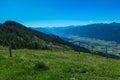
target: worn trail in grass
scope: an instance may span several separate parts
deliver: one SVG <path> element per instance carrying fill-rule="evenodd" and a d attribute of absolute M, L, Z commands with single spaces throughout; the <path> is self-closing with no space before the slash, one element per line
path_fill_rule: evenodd
<path fill-rule="evenodd" d="M 25 49 L 17 50 L 13 50 L 13 57 L 9 57 L 7 48 L 4 48 L 0 50 L 0 80 L 120 80 L 120 60 L 116 60 L 114 59 L 102 57 L 97 55 L 93 55 L 85 53 L 77 54 L 79 53 L 71 50 L 68 50 L 64 52 L 61 50 L 31 50 Z"/>

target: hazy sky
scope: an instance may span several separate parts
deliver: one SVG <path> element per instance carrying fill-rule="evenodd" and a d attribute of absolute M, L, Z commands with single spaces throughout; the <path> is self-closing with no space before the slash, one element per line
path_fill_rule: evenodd
<path fill-rule="evenodd" d="M 0 21 L 1 23 L 7 20 L 12 20 L 17 21 L 21 23 L 30 27 L 32 26 L 34 27 L 38 27 L 43 26 L 41 27 L 55 26 L 59 26 L 76 25 L 81 25 L 90 23 L 107 22 L 120 22 L 120 0 L 0 0 Z"/>

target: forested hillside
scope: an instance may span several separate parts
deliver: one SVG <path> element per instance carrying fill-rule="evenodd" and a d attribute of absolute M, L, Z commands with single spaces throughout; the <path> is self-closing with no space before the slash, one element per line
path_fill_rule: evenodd
<path fill-rule="evenodd" d="M 53 47 L 69 47 L 74 49 L 78 49 L 77 48 L 83 51 L 87 51 L 87 49 L 81 47 L 80 49 L 79 47 L 67 42 L 56 36 L 45 34 L 41 32 L 36 31 L 26 27 L 26 26 L 23 25 L 19 23 L 12 21 L 6 21 L 5 23 L 1 24 L 0 25 L 0 45 L 5 46 L 10 46 L 15 49 L 25 48 L 34 49 L 51 49 Z"/>

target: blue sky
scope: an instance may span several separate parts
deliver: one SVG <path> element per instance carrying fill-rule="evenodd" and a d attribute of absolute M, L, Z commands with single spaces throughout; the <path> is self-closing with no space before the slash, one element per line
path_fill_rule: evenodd
<path fill-rule="evenodd" d="M 32 27 L 38 27 L 61 26 L 76 25 L 80 25 L 93 23 L 110 22 L 120 22 L 120 0 L 0 0 L 0 21 L 1 23 L 7 20 L 12 20 L 17 21 L 27 26 Z"/>

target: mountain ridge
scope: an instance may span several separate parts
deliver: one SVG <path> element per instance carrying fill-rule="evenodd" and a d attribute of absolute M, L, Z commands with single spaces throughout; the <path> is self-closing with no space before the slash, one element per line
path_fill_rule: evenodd
<path fill-rule="evenodd" d="M 91 24 L 80 26 L 81 25 L 77 26 L 74 26 L 70 28 L 65 29 L 67 28 L 65 28 L 62 30 L 61 31 L 57 30 L 57 29 L 60 29 L 58 28 L 55 29 L 54 27 L 54 31 L 56 30 L 56 31 L 57 32 L 53 32 L 51 29 L 52 33 L 53 34 L 60 36 L 63 36 L 64 38 L 64 35 L 69 36 L 73 35 L 83 37 L 93 38 L 98 39 L 109 41 L 115 41 L 119 43 L 120 43 L 120 39 L 118 38 L 120 35 L 120 23 L 114 22 L 110 23 L 101 23 Z M 43 29 L 47 29 L 45 30 L 49 29 L 49 31 L 50 33 L 50 29 L 49 28 L 45 28 Z M 40 31 L 39 28 L 36 30 Z M 43 32 L 45 31 L 42 32 L 47 33 L 47 31 Z"/>
<path fill-rule="evenodd" d="M 30 49 L 52 49 L 54 47 L 61 47 L 62 49 L 63 45 L 65 47 L 69 46 L 67 47 L 71 47 L 70 48 L 75 50 L 75 48 L 80 49 L 83 51 L 88 51 L 88 50 L 82 47 L 81 48 L 78 46 L 76 46 L 68 42 L 63 40 L 57 36 L 45 34 L 46 33 L 39 32 L 25 26 L 17 22 L 11 21 L 6 21 L 6 22 L 0 25 L 0 45 L 5 46 L 10 46 L 15 49 L 27 48 Z"/>
<path fill-rule="evenodd" d="M 53 39 L 56 38 L 56 41 L 57 39 L 59 44 L 59 41 L 63 41 L 58 38 L 54 36 L 45 34 L 40 32 L 35 31 L 29 28 L 28 28 L 25 26 L 19 23 L 12 21 L 7 21 L 1 25 L 0 30 L 2 31 L 0 31 L 1 33 L 1 37 L 5 37 L 0 39 L 4 39 L 0 41 L 7 41 L 5 42 L 1 42 L 5 45 L 7 45 L 11 44 L 14 49 L 15 48 L 20 48 L 16 46 L 16 47 L 14 46 L 16 45 L 13 46 L 14 43 L 15 45 L 17 42 L 17 40 L 20 40 L 21 44 L 25 44 L 27 44 L 23 46 L 23 45 L 20 46 L 23 47 L 21 46 L 25 47 L 27 46 L 28 48 L 28 45 L 31 46 L 32 49 L 32 43 L 36 43 L 35 44 L 41 41 L 44 43 L 45 41 L 46 43 L 48 39 L 49 41 L 47 42 L 51 42 L 53 41 L 49 39 Z M 31 45 L 25 43 L 29 43 L 29 41 Z M 5 36 L 2 36 L 3 35 Z M 11 36 L 12 35 L 14 36 Z M 15 43 L 14 42 L 15 40 Z M 34 41 L 36 42 L 33 42 Z"/>

